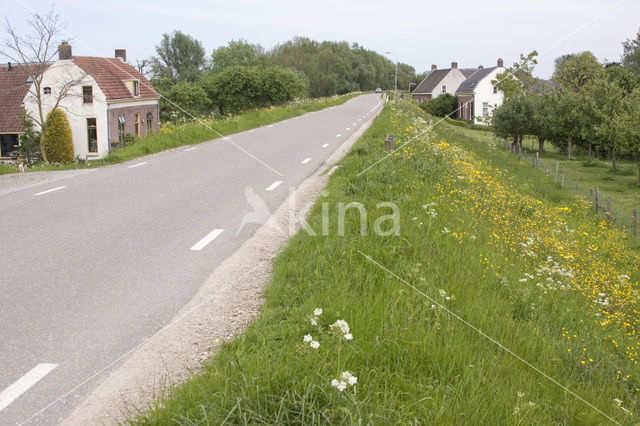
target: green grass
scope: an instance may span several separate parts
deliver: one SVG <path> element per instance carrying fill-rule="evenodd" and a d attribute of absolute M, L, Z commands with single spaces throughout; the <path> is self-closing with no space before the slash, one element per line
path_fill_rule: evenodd
<path fill-rule="evenodd" d="M 329 194 L 318 200 L 307 221 L 317 234 L 298 233 L 275 261 L 273 278 L 265 293 L 263 311 L 244 334 L 225 344 L 199 375 L 171 391 L 171 396 L 131 421 L 140 424 L 355 424 L 604 424 L 609 420 L 593 406 L 620 423 L 631 423 L 638 408 L 637 321 L 638 257 L 623 234 L 592 214 L 584 203 L 549 182 L 537 169 L 522 167 L 492 142 L 465 137 L 457 127 L 443 124 L 361 175 L 362 171 L 383 157 L 385 134 L 394 132 L 398 146 L 426 129 L 428 116 L 406 103 L 388 105 L 346 157 L 328 184 Z M 347 212 L 344 236 L 338 233 L 338 203 L 361 202 L 368 214 L 365 236 L 360 234 L 360 217 L 354 208 Z M 378 205 L 389 200 L 397 205 L 400 216 L 400 234 L 383 236 L 374 232 L 376 220 L 388 231 L 390 209 Z M 339 393 L 330 382 L 346 369 L 358 377 L 357 385 Z M 328 325 L 339 319 L 347 320 L 354 338 L 349 341 L 330 331 Z M 542 287 L 522 278 L 551 265 L 555 272 L 542 272 Z M 541 374 L 540 370 L 588 402 L 589 406 Z M 323 308 L 318 327 L 310 323 L 314 308 Z M 310 333 L 321 345 L 313 350 L 302 338 Z M 328 233 L 323 233 L 323 208 L 329 212 Z M 506 351 L 505 346 L 536 368 L 532 368 Z M 479 333 L 479 329 L 500 343 L 504 348 Z M 575 278 L 561 275 L 569 268 Z M 607 294 L 607 306 L 597 303 Z M 619 277 L 626 272 L 631 280 Z"/>
<path fill-rule="evenodd" d="M 103 159 L 91 161 L 77 161 L 71 164 L 49 165 L 40 164 L 26 169 L 27 172 L 36 171 L 50 171 L 97 167 L 129 161 L 139 157 L 182 146 L 196 144 L 219 137 L 225 136 L 258 127 L 334 106 L 340 105 L 362 93 L 351 93 L 346 95 L 325 98 L 304 100 L 282 106 L 248 111 L 235 116 L 229 116 L 221 120 L 202 119 L 202 122 L 162 126 L 160 131 L 112 153 Z M 11 164 L 0 163 L 0 174 L 17 173 L 19 168 Z"/>

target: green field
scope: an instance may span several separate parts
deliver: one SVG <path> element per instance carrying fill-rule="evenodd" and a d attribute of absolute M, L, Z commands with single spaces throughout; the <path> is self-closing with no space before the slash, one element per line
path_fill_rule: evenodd
<path fill-rule="evenodd" d="M 595 200 L 595 189 L 599 188 L 600 198 L 600 207 L 607 207 L 607 198 L 610 198 L 611 212 L 618 226 L 631 234 L 633 227 L 633 209 L 640 209 L 640 186 L 638 182 L 638 166 L 637 162 L 619 161 L 616 170 L 612 170 L 610 161 L 606 161 L 592 157 L 590 161 L 586 156 L 578 156 L 570 160 L 565 153 L 561 153 L 550 144 L 546 142 L 545 150 L 540 157 L 542 161 L 541 169 L 545 175 L 550 176 L 548 171 L 550 166 L 552 179 L 541 179 L 540 184 L 554 184 L 560 187 L 563 170 L 565 175 L 564 188 L 571 193 L 576 193 L 576 179 L 578 186 L 577 193 L 593 201 Z M 458 127 L 452 127 L 460 137 L 484 143 L 498 143 L 498 147 L 504 149 L 504 144 L 490 132 L 480 132 Z M 523 143 L 524 150 L 530 155 L 534 155 L 538 147 L 537 140 L 530 138 Z M 531 157 L 526 160 L 522 159 L 523 166 L 532 166 Z M 558 175 L 556 180 L 554 173 L 558 166 Z M 514 164 L 518 162 L 514 153 Z"/>
<path fill-rule="evenodd" d="M 130 421 L 140 424 L 254 424 L 258 423 L 351 424 L 574 424 L 635 423 L 640 388 L 638 363 L 638 256 L 625 234 L 593 214 L 588 202 L 576 198 L 533 167 L 523 167 L 485 132 L 461 133 L 461 129 L 444 123 L 429 131 L 429 117 L 408 103 L 389 104 L 342 162 L 326 188 L 330 193 L 317 201 L 308 221 L 318 236 L 301 231 L 275 260 L 273 280 L 266 290 L 262 312 L 246 333 L 225 344 L 200 375 L 171 391 L 154 409 Z M 368 213 L 363 234 L 360 212 L 354 208 L 346 211 L 344 233 L 340 233 L 339 203 L 361 203 Z M 384 137 L 394 132 L 398 145 L 412 141 L 370 169 L 385 156 Z M 389 234 L 394 223 L 384 202 L 394 202 L 399 212 L 399 232 Z M 347 321 L 352 339 L 332 323 Z M 347 377 L 339 377 L 347 371 L 358 379 L 356 384 Z M 314 316 L 314 309 L 322 308 L 322 315 Z M 327 225 L 322 211 L 329 211 Z"/>
<path fill-rule="evenodd" d="M 230 115 L 220 120 L 203 118 L 195 122 L 187 122 L 179 124 L 163 124 L 158 132 L 114 152 L 103 159 L 91 161 L 79 161 L 69 164 L 54 164 L 47 165 L 41 164 L 26 168 L 26 172 L 37 171 L 49 171 L 96 167 L 128 161 L 147 155 L 182 146 L 196 144 L 223 136 L 229 135 L 308 113 L 343 104 L 362 93 L 351 93 L 345 95 L 314 99 L 301 100 L 277 107 L 249 111 L 236 115 Z M 19 171 L 16 165 L 0 162 L 0 174 L 15 173 Z"/>

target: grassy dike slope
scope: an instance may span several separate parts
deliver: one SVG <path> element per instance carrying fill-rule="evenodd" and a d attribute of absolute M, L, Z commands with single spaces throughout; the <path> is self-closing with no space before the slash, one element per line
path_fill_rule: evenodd
<path fill-rule="evenodd" d="M 362 421 L 380 424 L 414 423 L 451 424 L 525 424 L 634 422 L 638 403 L 637 330 L 637 254 L 628 247 L 625 235 L 593 216 L 583 203 L 553 185 L 535 169 L 519 166 L 514 159 L 491 144 L 479 144 L 460 138 L 453 128 L 443 123 L 358 177 L 359 173 L 384 156 L 384 136 L 394 132 L 400 144 L 427 130 L 429 118 L 408 104 L 388 105 L 344 160 L 327 187 L 329 194 L 318 201 L 307 220 L 318 236 L 301 231 L 275 261 L 273 281 L 266 291 L 263 312 L 245 334 L 223 345 L 202 374 L 176 389 L 153 410 L 134 420 L 142 424 L 295 423 L 349 424 Z M 361 202 L 368 212 L 366 235 L 361 235 L 359 211 L 348 209 L 343 237 L 338 234 L 338 203 Z M 400 213 L 400 235 L 380 236 L 374 231 L 375 220 L 382 218 L 381 229 L 390 229 L 389 209 L 375 206 L 386 201 L 396 202 Z M 357 377 L 357 384 L 340 392 L 330 383 L 346 370 Z M 340 318 L 349 323 L 352 341 L 328 326 Z M 328 232 L 323 235 L 323 208 L 329 212 Z M 308 334 L 321 345 L 315 350 L 302 337 Z M 324 309 L 314 326 L 311 321 L 315 307 Z"/>

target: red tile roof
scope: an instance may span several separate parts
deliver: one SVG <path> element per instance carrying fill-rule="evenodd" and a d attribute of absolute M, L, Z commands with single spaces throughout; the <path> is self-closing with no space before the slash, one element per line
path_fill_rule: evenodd
<path fill-rule="evenodd" d="M 31 85 L 27 83 L 29 72 L 26 66 L 16 65 L 12 65 L 11 70 L 6 64 L 0 67 L 0 132 L 23 132 L 24 128 L 22 120 L 24 109 L 23 101 Z"/>
<path fill-rule="evenodd" d="M 139 80 L 140 98 L 159 97 L 158 93 L 154 89 L 147 79 L 141 74 L 131 65 L 115 58 L 88 57 L 78 56 L 73 56 L 73 62 L 95 79 L 98 85 L 106 96 L 107 100 L 126 99 L 134 99 L 134 97 L 125 84 L 123 80 Z"/>

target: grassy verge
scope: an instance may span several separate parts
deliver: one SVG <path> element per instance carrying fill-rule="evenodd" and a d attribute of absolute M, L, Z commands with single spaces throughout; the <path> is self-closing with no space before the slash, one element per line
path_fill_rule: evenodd
<path fill-rule="evenodd" d="M 352 93 L 345 95 L 325 98 L 304 100 L 281 106 L 249 111 L 233 116 L 229 116 L 221 120 L 204 119 L 198 123 L 187 123 L 175 125 L 162 125 L 158 133 L 139 140 L 132 144 L 110 154 L 103 159 L 92 161 L 78 161 L 70 164 L 56 165 L 39 165 L 27 168 L 26 171 L 42 171 L 63 170 L 103 166 L 128 161 L 143 156 L 182 146 L 200 143 L 217 137 L 221 134 L 225 136 L 302 115 L 306 113 L 340 105 L 362 93 Z M 0 174 L 17 173 L 18 168 L 10 164 L 0 163 Z"/>
<path fill-rule="evenodd" d="M 384 156 L 384 135 L 394 133 L 400 145 L 429 127 L 424 114 L 406 103 L 388 105 L 343 161 L 329 182 L 328 193 L 313 207 L 308 222 L 317 235 L 299 232 L 275 262 L 273 279 L 266 291 L 262 313 L 245 334 L 225 344 L 200 375 L 176 389 L 154 409 L 132 421 L 141 424 L 305 423 L 448 424 L 602 424 L 611 419 L 623 423 L 634 422 L 639 400 L 637 286 L 639 259 L 622 233 L 591 213 L 585 202 L 552 185 L 538 170 L 522 167 L 496 145 L 468 139 L 457 128 L 443 124 L 363 174 L 359 173 Z M 361 202 L 368 216 L 362 233 L 361 215 L 355 207 L 346 212 L 344 232 L 340 232 L 339 203 Z M 398 234 L 381 235 L 394 227 L 383 201 L 396 203 L 400 226 Z M 340 374 L 348 370 L 358 381 L 340 392 Z M 331 324 L 340 319 L 349 323 L 352 340 Z M 320 344 L 316 349 L 302 337 L 307 335 Z M 314 316 L 315 308 L 323 308 L 322 315 Z"/>
<path fill-rule="evenodd" d="M 592 158 L 589 162 L 587 157 L 579 156 L 573 159 L 568 159 L 565 153 L 561 153 L 549 144 L 545 144 L 545 150 L 540 156 L 545 171 L 550 167 L 554 176 L 557 163 L 559 171 L 558 179 L 555 185 L 560 186 L 562 171 L 565 171 L 565 189 L 571 193 L 575 193 L 576 179 L 578 183 L 578 193 L 588 198 L 594 189 L 599 187 L 600 195 L 600 205 L 606 207 L 607 197 L 610 197 L 612 214 L 620 227 L 630 232 L 632 228 L 633 216 L 633 208 L 640 209 L 640 187 L 638 183 L 638 164 L 634 162 L 619 161 L 617 170 L 611 170 L 611 162 Z M 460 129 L 458 134 L 468 139 L 486 143 L 497 141 L 492 134 L 485 134 L 466 129 Z M 538 146 L 537 141 L 530 140 L 523 142 L 523 149 L 534 156 Z M 552 180 L 544 180 L 545 184 L 554 184 Z M 529 161 L 523 166 L 532 166 Z"/>

